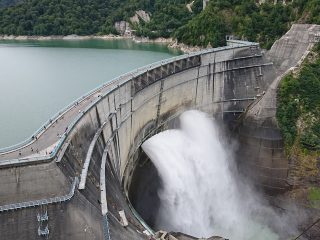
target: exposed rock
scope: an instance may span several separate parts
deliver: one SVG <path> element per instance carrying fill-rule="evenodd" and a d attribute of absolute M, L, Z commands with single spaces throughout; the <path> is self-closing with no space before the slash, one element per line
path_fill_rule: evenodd
<path fill-rule="evenodd" d="M 71 34 L 71 35 L 64 36 L 63 39 L 66 40 L 76 40 L 78 37 L 79 36 L 75 34 Z"/>
<path fill-rule="evenodd" d="M 194 1 L 193 1 L 185 6 L 187 7 L 187 8 L 189 12 L 193 12 L 192 9 L 192 7 L 194 3 Z"/>
<path fill-rule="evenodd" d="M 203 11 L 205 9 L 209 1 L 210 0 L 203 0 Z"/>
<path fill-rule="evenodd" d="M 161 37 L 159 38 L 151 39 L 148 37 L 143 37 L 133 36 L 132 38 L 134 42 L 139 43 L 154 43 L 173 44 L 174 42 L 175 41 L 171 38 L 165 38 Z"/>
<path fill-rule="evenodd" d="M 125 21 L 118 21 L 120 22 L 115 22 L 114 26 L 117 32 L 121 35 L 125 35 L 127 36 L 132 34 L 132 30 L 129 23 Z"/>
<path fill-rule="evenodd" d="M 204 48 L 197 46 L 189 46 L 185 44 L 181 43 L 176 42 L 178 41 L 172 41 L 168 46 L 169 48 L 178 49 L 185 53 L 189 53 L 199 51 L 204 49 Z"/>
<path fill-rule="evenodd" d="M 150 17 L 149 13 L 148 13 L 143 10 L 140 10 L 136 11 L 134 16 L 130 18 L 131 23 L 134 23 L 139 24 L 141 19 L 142 20 L 145 22 L 150 22 Z"/>

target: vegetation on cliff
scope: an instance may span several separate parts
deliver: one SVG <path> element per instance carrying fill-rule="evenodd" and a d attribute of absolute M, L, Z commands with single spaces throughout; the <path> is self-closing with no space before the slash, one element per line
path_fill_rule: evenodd
<path fill-rule="evenodd" d="M 149 9 L 152 15 L 150 23 L 143 23 L 140 25 L 136 26 L 137 31 L 137 35 L 142 36 L 147 36 L 152 38 L 161 37 L 171 37 L 174 32 L 179 28 L 184 25 L 202 10 L 202 0 L 196 0 L 193 5 L 193 12 L 189 12 L 186 6 L 187 1 L 183 0 L 174 1 L 168 0 L 155 0 L 154 7 L 151 9 Z"/>
<path fill-rule="evenodd" d="M 320 208 L 320 188 L 313 186 L 315 187 L 310 187 L 308 193 L 308 199 L 311 206 L 312 207 L 316 208 Z"/>
<path fill-rule="evenodd" d="M 277 119 L 282 130 L 285 141 L 288 146 L 292 146 L 298 139 L 303 148 L 311 150 L 320 150 L 320 71 L 320 44 L 318 44 L 311 55 L 309 55 L 309 59 L 304 63 L 299 73 L 292 73 L 286 76 L 281 82 L 278 94 L 278 104 Z"/>
<path fill-rule="evenodd" d="M 23 0 L 0 0 L 0 8 L 6 7 L 13 6 L 22 1 Z"/>
<path fill-rule="evenodd" d="M 281 82 L 278 93 L 278 98 L 277 119 L 283 135 L 286 146 L 287 155 L 295 162 L 297 176 L 302 177 L 315 177 L 319 174 L 318 163 L 320 159 L 320 73 L 320 44 L 318 44 L 308 56 L 301 67 L 298 72 L 291 73 L 284 78 Z"/>
<path fill-rule="evenodd" d="M 141 9 L 151 14 L 151 20 L 147 23 L 142 21 L 138 24 L 132 25 L 137 35 L 153 38 L 160 37 L 175 37 L 181 42 L 191 45 L 205 46 L 210 43 L 213 47 L 225 45 L 225 35 L 232 34 L 248 40 L 260 42 L 264 48 L 269 48 L 273 42 L 288 30 L 293 22 L 314 23 L 320 23 L 320 0 L 297 0 L 289 2 L 285 5 L 281 3 L 275 4 L 273 0 L 269 0 L 259 5 L 256 0 L 211 0 L 206 9 L 202 12 L 202 0 L 195 0 L 192 6 L 192 12 L 188 11 L 186 4 L 192 2 L 187 0 L 112 0 L 106 1 L 100 0 L 0 0 L 0 22 L 0 34 L 19 35 L 67 35 L 71 34 L 86 35 L 116 33 L 114 23 L 122 20 L 129 21 L 136 11 Z"/>
<path fill-rule="evenodd" d="M 210 43 L 213 47 L 225 44 L 225 34 L 232 34 L 247 40 L 259 42 L 261 46 L 267 49 L 271 47 L 275 40 L 282 36 L 290 27 L 293 22 L 320 23 L 319 13 L 320 11 L 320 0 L 314 0 L 309 1 L 299 0 L 283 5 L 282 3 L 274 4 L 274 1 L 268 1 L 258 6 L 254 0 L 211 0 L 205 10 L 175 32 L 175 37 L 180 41 L 192 45 L 200 45 L 205 46 Z"/>
<path fill-rule="evenodd" d="M 248 40 L 260 42 L 262 46 L 268 48 L 272 45 L 274 41 L 286 32 L 290 26 L 290 23 L 295 20 L 295 16 L 292 12 L 292 8 L 281 4 L 272 4 L 266 3 L 259 6 L 253 1 L 242 1 L 230 0 L 226 1 L 220 0 L 212 0 L 205 10 L 202 12 L 187 24 L 176 31 L 175 35 L 178 40 L 193 45 L 200 45 L 205 46 L 210 43 L 211 45 L 216 46 L 225 44 L 225 34 L 232 34 Z"/>
<path fill-rule="evenodd" d="M 123 20 L 127 20 L 134 15 L 135 11 L 142 9 L 152 14 L 151 22 L 146 25 L 136 26 L 138 34 L 147 36 L 160 37 L 169 37 L 171 33 L 191 19 L 199 10 L 199 6 L 202 0 L 196 0 L 194 6 L 198 6 L 196 11 L 192 13 L 188 12 L 185 4 L 186 0 L 178 0 L 174 1 L 170 0 L 126 0 L 122 1 L 116 0 L 111 0 L 107 1 L 101 0 L 28 0 L 14 6 L 0 9 L 0 34 L 25 35 L 64 35 L 75 34 L 82 35 L 101 34 L 116 33 L 114 27 L 115 22 Z"/>
<path fill-rule="evenodd" d="M 96 34 L 106 27 L 107 16 L 111 16 L 114 14 L 114 10 L 122 7 L 120 1 L 116 0 L 105 1 L 99 0 L 90 1 L 88 0 L 29 0 L 11 7 L 0 9 L 0 33 L 4 34 L 21 35 L 65 35 L 72 34 L 85 35 Z"/>

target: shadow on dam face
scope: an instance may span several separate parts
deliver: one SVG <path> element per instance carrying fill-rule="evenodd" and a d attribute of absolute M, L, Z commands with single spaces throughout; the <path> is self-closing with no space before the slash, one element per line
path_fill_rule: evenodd
<path fill-rule="evenodd" d="M 129 198 L 132 204 L 135 209 L 148 225 L 155 230 L 159 230 L 156 226 L 156 219 L 159 212 L 160 203 L 160 199 L 158 193 L 159 189 L 161 189 L 162 184 L 161 179 L 156 168 L 152 162 L 146 154 L 142 150 L 137 164 L 134 170 L 129 191 Z"/>
<path fill-rule="evenodd" d="M 140 145 L 138 160 L 134 169 L 130 184 L 128 193 L 128 197 L 131 203 L 134 208 L 142 218 L 152 229 L 156 231 L 164 229 L 158 229 L 156 220 L 159 214 L 161 201 L 159 195 L 159 190 L 161 190 L 163 186 L 162 181 L 157 169 L 153 163 L 144 151 Z M 180 128 L 180 124 L 179 117 L 176 117 L 167 122 L 166 127 L 162 126 L 158 131 L 160 132 L 169 129 L 176 129 Z"/>

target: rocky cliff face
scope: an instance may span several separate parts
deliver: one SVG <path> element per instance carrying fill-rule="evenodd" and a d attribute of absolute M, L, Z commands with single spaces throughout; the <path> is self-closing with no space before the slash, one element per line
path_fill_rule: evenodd
<path fill-rule="evenodd" d="M 130 23 L 126 21 L 118 21 L 120 22 L 115 22 L 114 26 L 117 32 L 121 35 L 129 35 L 129 37 L 132 33 L 132 30 L 130 26 Z"/>
<path fill-rule="evenodd" d="M 146 12 L 143 10 L 139 10 L 137 11 L 136 11 L 134 16 L 130 18 L 130 22 L 134 24 L 139 24 L 141 20 L 145 22 L 150 22 L 150 14 Z"/>
<path fill-rule="evenodd" d="M 130 22 L 126 21 L 123 21 L 115 22 L 114 27 L 119 34 L 125 36 L 131 36 L 132 34 L 133 28 L 132 30 L 131 25 L 139 25 L 141 21 L 146 22 L 150 22 L 150 17 L 149 13 L 148 13 L 143 10 L 138 10 L 134 13 L 136 14 L 130 18 Z"/>

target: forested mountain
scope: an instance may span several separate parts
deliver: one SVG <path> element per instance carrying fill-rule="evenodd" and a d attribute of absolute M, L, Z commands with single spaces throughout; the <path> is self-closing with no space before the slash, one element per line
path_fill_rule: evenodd
<path fill-rule="evenodd" d="M 152 14 L 151 22 L 145 27 L 137 32 L 141 34 L 160 36 L 169 36 L 172 31 L 185 24 L 195 14 L 188 12 L 184 0 L 122 0 L 40 0 L 25 0 L 22 4 L 18 4 L 14 6 L 0 9 L 0 34 L 27 35 L 61 35 L 76 34 L 81 35 L 102 34 L 115 33 L 114 24 L 116 21 L 127 20 L 134 15 L 135 11 L 141 9 Z M 158 31 L 155 35 L 153 31 Z"/>
<path fill-rule="evenodd" d="M 0 0 L 0 8 L 4 8 L 6 7 L 13 6 L 23 1 L 24 0 Z"/>
<path fill-rule="evenodd" d="M 275 4 L 273 0 L 260 4 L 255 0 L 211 0 L 205 10 L 202 12 L 202 0 L 195 0 L 192 5 L 192 11 L 188 10 L 186 6 L 192 0 L 69 0 L 26 0 L 22 1 L 12 0 L 0 0 L 0 4 L 6 7 L 0 8 L 0 34 L 25 35 L 67 35 L 71 34 L 86 35 L 96 35 L 116 33 L 114 23 L 120 21 L 128 21 L 134 15 L 136 10 L 143 10 L 151 15 L 150 22 L 141 22 L 131 26 L 135 31 L 136 35 L 154 38 L 159 37 L 175 37 L 180 41 L 188 44 L 205 46 L 210 43 L 213 47 L 225 44 L 225 34 L 233 34 L 245 39 L 261 42 L 262 46 L 267 48 L 290 27 L 293 22 L 314 23 L 320 23 L 320 0 L 295 0 L 285 5 L 281 3 Z"/>
<path fill-rule="evenodd" d="M 121 9 L 121 1 L 89 0 L 26 0 L 22 3 L 11 7 L 5 8 L 0 10 L 0 33 L 18 35 L 63 35 L 74 34 L 85 35 L 96 34 L 100 32 L 106 31 L 105 28 L 108 27 L 107 18 L 113 15 L 116 9 Z"/>
<path fill-rule="evenodd" d="M 296 177 L 302 179 L 308 178 L 312 181 L 318 177 L 319 171 L 320 141 L 320 60 L 320 42 L 310 52 L 300 68 L 284 77 L 280 84 L 278 91 L 277 120 L 282 133 L 286 148 L 286 153 L 291 162 L 293 161 L 295 166 L 294 172 Z M 320 188 L 316 187 L 317 190 L 320 194 Z M 320 195 L 317 195 L 317 199 L 319 200 Z"/>
<path fill-rule="evenodd" d="M 174 35 L 179 41 L 192 45 L 199 45 L 206 46 L 209 42 L 213 46 L 224 45 L 224 39 L 226 34 L 233 34 L 241 38 L 259 42 L 264 48 L 270 48 L 274 41 L 284 34 L 290 27 L 293 22 L 308 23 L 315 23 L 320 24 L 320 0 L 296 0 L 289 2 L 285 5 L 281 3 L 275 4 L 273 0 L 259 5 L 254 0 L 211 0 L 207 8 L 181 28 L 177 29 Z"/>

